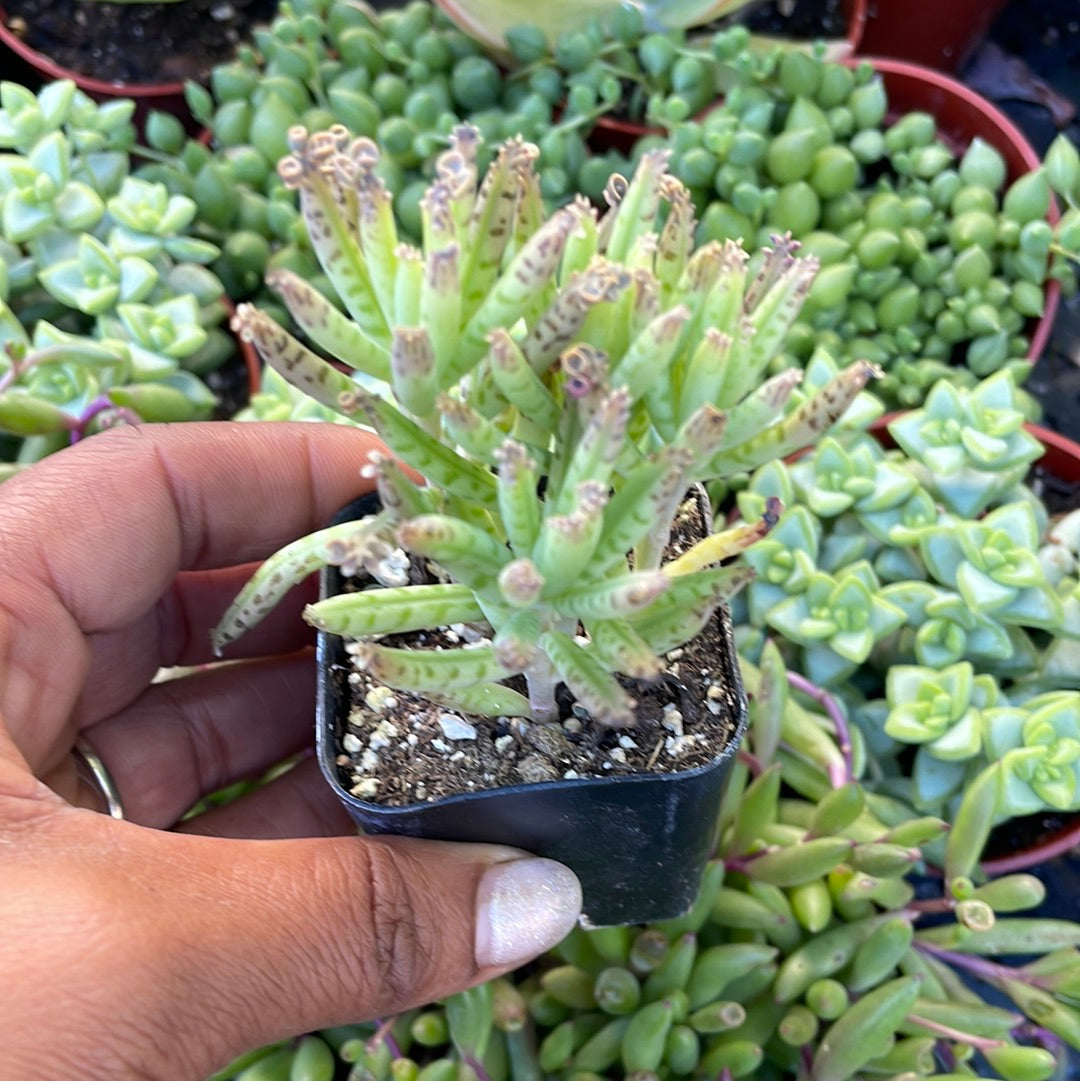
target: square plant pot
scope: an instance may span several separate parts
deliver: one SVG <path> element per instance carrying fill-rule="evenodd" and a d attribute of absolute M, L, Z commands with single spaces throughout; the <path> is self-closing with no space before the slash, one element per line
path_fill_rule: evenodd
<path fill-rule="evenodd" d="M 349 661 L 342 638 L 320 632 L 317 645 L 317 754 L 323 774 L 356 823 L 367 833 L 404 835 L 430 839 L 510 845 L 564 863 L 577 873 L 583 888 L 583 919 L 592 926 L 651 922 L 684 914 L 694 901 L 706 863 L 713 852 L 719 807 L 746 726 L 747 706 L 735 650 L 730 615 L 724 607 L 716 615 L 723 654 L 716 658 L 716 669 L 731 686 L 736 715 L 730 718 L 732 735 L 709 764 L 680 772 L 630 774 L 526 783 L 478 791 L 402 806 L 386 806 L 356 797 L 346 789 L 337 761 L 348 708 Z M 361 517 L 378 507 L 373 496 L 365 496 L 346 507 L 335 521 Z M 343 578 L 334 567 L 323 571 L 321 590 L 323 597 L 340 592 Z"/>

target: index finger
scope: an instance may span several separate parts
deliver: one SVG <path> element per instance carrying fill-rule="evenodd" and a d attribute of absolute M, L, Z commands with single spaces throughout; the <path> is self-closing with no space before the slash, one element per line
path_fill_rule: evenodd
<path fill-rule="evenodd" d="M 215 568 L 259 560 L 288 541 L 323 525 L 344 502 L 372 486 L 359 472 L 370 451 L 381 446 L 374 435 L 359 429 L 332 424 L 211 422 L 128 427 L 103 433 L 51 457 L 0 487 L 0 544 L 5 554 L 3 571 L 18 579 L 46 581 L 84 632 L 112 629 L 132 619 L 160 596 L 180 570 Z"/>
<path fill-rule="evenodd" d="M 377 439 L 358 429 L 333 424 L 217 423 L 129 427 L 103 433 L 41 462 L 0 486 L 0 713 L 25 758 L 35 769 L 51 767 L 71 746 L 80 701 L 93 694 L 95 718 L 132 700 L 160 664 L 178 662 L 163 659 L 164 645 L 178 633 L 162 621 L 177 608 L 158 601 L 169 594 L 179 570 L 219 568 L 260 559 L 293 538 L 323 525 L 337 508 L 372 485 L 359 471 Z M 95 648 L 94 643 L 112 642 L 113 649 Z"/>

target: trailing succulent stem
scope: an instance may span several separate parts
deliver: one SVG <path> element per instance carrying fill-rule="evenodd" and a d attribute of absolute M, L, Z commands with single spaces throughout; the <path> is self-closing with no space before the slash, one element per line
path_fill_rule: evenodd
<path fill-rule="evenodd" d="M 388 588 L 310 605 L 305 617 L 320 630 L 364 640 L 354 655 L 380 682 L 474 712 L 556 717 L 555 688 L 563 683 L 598 722 L 617 727 L 633 723 L 634 701 L 615 675 L 654 679 L 662 669 L 660 654 L 696 636 L 720 603 L 748 579 L 746 568 L 728 562 L 774 525 L 781 507 L 772 500 L 758 521 L 708 536 L 670 558 L 669 543 L 689 489 L 796 450 L 829 428 L 874 373 L 869 363 L 854 364 L 796 409 L 787 407 L 796 379 L 763 382 L 818 266 L 782 236 L 755 262 L 733 242 L 693 246 L 694 221 L 685 187 L 668 173 L 666 152 L 645 153 L 632 180 L 612 176 L 603 213 L 579 198 L 545 218 L 535 168 L 537 149 L 519 139 L 502 144 L 482 179 L 478 174 L 476 132 L 457 128 L 422 202 L 423 238 L 419 248 L 399 243 L 375 145 L 337 128 L 313 135 L 295 127 L 279 173 L 298 196 L 313 246 L 344 305 L 345 315 L 293 274 L 280 270 L 269 278 L 309 342 L 290 335 L 263 312 L 241 304 L 234 324 L 273 368 L 320 402 L 375 430 L 396 457 L 426 478 L 418 485 L 387 455 L 370 461 L 384 509 L 376 516 L 299 540 L 266 563 L 228 610 L 213 638 L 219 649 L 257 622 L 290 586 L 322 564 L 361 568 Z M 394 648 L 377 638 L 450 623 L 474 624 L 478 641 L 437 651 Z M 434 572 L 432 584 L 404 585 L 404 552 Z M 523 675 L 528 695 L 508 694 L 503 681 Z"/>

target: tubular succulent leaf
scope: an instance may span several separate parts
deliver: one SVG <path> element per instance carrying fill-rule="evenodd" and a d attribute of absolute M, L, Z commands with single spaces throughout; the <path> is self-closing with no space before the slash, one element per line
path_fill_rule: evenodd
<path fill-rule="evenodd" d="M 599 723 L 622 727 L 633 722 L 633 699 L 616 677 L 653 678 L 663 670 L 662 654 L 696 635 L 719 605 L 753 575 L 749 567 L 726 563 L 773 527 L 780 501 L 768 500 L 758 521 L 715 534 L 665 564 L 665 550 L 688 489 L 789 452 L 825 432 L 875 373 L 869 364 L 854 365 L 788 409 L 797 378 L 786 373 L 757 384 L 781 348 L 818 263 L 795 257 L 791 239 L 779 236 L 754 275 L 747 273 L 746 253 L 732 243 L 696 249 L 687 190 L 669 173 L 667 153 L 647 152 L 632 178 L 612 177 L 604 218 L 580 199 L 543 218 L 539 211 L 535 148 L 517 139 L 503 145 L 477 184 L 475 131 L 459 127 L 421 204 L 423 251 L 397 247 L 386 192 L 374 178 L 376 148 L 366 139 L 349 142 L 340 129 L 312 135 L 294 128 L 280 172 L 298 190 L 313 246 L 346 305 L 347 317 L 319 300 L 303 282 L 280 272 L 272 279 L 301 326 L 338 366 L 291 338 L 266 315 L 242 305 L 236 324 L 273 366 L 323 403 L 354 419 L 363 418 L 427 483 L 422 487 L 384 458 L 373 462 L 385 506 L 379 541 L 391 534 L 402 549 L 434 566 L 439 584 L 385 590 L 386 604 L 363 592 L 312 605 L 306 615 L 316 625 L 360 640 L 352 652 L 373 678 L 457 708 L 551 718 L 560 681 Z M 329 560 L 325 541 L 300 542 L 267 561 L 223 620 L 214 638 L 219 648 L 253 623 L 297 577 Z M 371 638 L 432 625 L 471 623 L 487 645 L 437 651 L 393 649 Z M 490 689 L 515 671 L 524 674 L 528 694 Z M 366 538 L 369 526 L 345 527 L 348 538 Z M 386 563 L 360 553 L 353 564 Z"/>

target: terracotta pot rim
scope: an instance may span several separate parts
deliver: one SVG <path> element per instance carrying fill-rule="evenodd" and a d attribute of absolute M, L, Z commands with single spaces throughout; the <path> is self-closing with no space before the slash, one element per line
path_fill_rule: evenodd
<path fill-rule="evenodd" d="M 0 6 L 0 42 L 24 61 L 50 80 L 68 79 L 74 82 L 82 90 L 91 95 L 140 98 L 162 98 L 182 96 L 184 91 L 184 81 L 176 81 L 157 83 L 128 83 L 108 82 L 65 68 L 46 55 L 30 47 L 9 29 L 5 11 Z"/>
<path fill-rule="evenodd" d="M 1014 873 L 1036 867 L 1057 857 L 1065 855 L 1075 849 L 1080 849 L 1080 812 L 1071 812 L 1072 821 L 1044 839 L 1028 847 L 1007 855 L 982 861 L 980 867 L 988 876 L 997 876 Z"/>

